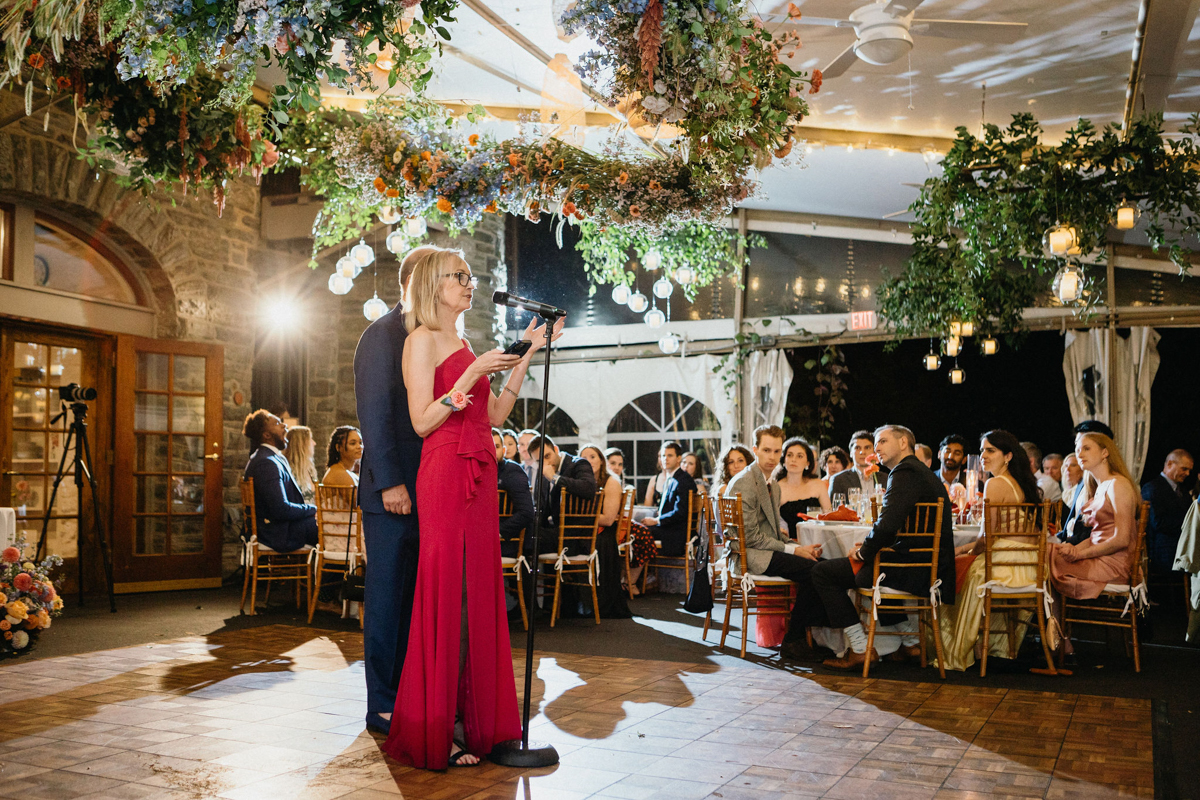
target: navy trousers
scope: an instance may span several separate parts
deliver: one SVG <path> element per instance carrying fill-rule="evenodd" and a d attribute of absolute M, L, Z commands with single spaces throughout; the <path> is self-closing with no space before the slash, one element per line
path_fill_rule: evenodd
<path fill-rule="evenodd" d="M 407 649 L 417 574 L 419 545 L 417 517 L 415 512 L 408 515 L 363 512 L 363 523 L 367 556 L 364 611 L 364 641 L 368 712 L 391 713 L 394 709 L 397 691 Z"/>

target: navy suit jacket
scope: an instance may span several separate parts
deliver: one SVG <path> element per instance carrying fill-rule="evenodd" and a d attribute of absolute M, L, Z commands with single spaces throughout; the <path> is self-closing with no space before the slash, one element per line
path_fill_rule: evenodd
<path fill-rule="evenodd" d="M 284 457 L 261 445 L 252 453 L 244 472 L 244 477 L 253 479 L 254 486 L 257 534 L 260 542 L 280 552 L 296 551 L 306 544 L 316 544 L 316 506 L 303 502 L 303 496 Z"/>
<path fill-rule="evenodd" d="M 880 515 L 859 551 L 865 563 L 864 569 L 869 569 L 882 548 L 894 547 L 897 552 L 886 554 L 885 560 L 891 562 L 928 561 L 928 553 L 909 554 L 909 548 L 928 548 L 931 543 L 920 539 L 897 539 L 896 534 L 902 529 L 917 503 L 936 503 L 940 498 L 944 500 L 937 576 L 942 582 L 940 587 L 942 602 L 953 605 L 955 597 L 955 565 L 953 531 L 953 521 L 948 494 L 940 478 L 914 455 L 904 458 L 889 474 Z M 882 567 L 884 586 L 927 597 L 930 587 L 929 569 Z"/>
<path fill-rule="evenodd" d="M 511 509 L 511 516 L 500 518 L 500 537 L 502 541 L 516 541 L 522 530 L 531 529 L 535 516 L 532 495 L 527 476 L 520 464 L 507 459 L 501 459 L 498 463 L 498 488 L 507 492 Z"/>
<path fill-rule="evenodd" d="M 1156 571 L 1171 571 L 1176 551 L 1184 520 L 1191 503 L 1190 498 L 1175 491 L 1165 477 L 1160 474 L 1141 487 L 1141 498 L 1150 503 L 1146 538 L 1147 554 L 1150 562 Z"/>
<path fill-rule="evenodd" d="M 594 497 L 598 491 L 595 479 L 595 474 L 589 462 L 581 457 L 562 452 L 558 474 L 551 487 L 549 481 L 541 480 L 543 491 L 540 505 L 543 510 L 543 534 L 547 526 L 556 527 L 561 500 L 561 489 L 565 488 L 570 495 L 586 499 Z"/>
<path fill-rule="evenodd" d="M 361 465 L 359 495 L 361 508 L 366 512 L 384 513 L 381 491 L 403 484 L 412 500 L 415 516 L 417 499 L 415 486 L 423 442 L 412 426 L 402 371 L 402 353 L 407 334 L 400 304 L 368 326 L 360 338 L 354 357 L 355 390 L 357 411 L 364 447 Z"/>
<path fill-rule="evenodd" d="M 678 468 L 675 472 L 664 484 L 657 520 L 659 532 L 669 532 L 686 531 L 688 522 L 689 502 L 689 495 L 697 490 L 695 479 L 682 468 Z"/>

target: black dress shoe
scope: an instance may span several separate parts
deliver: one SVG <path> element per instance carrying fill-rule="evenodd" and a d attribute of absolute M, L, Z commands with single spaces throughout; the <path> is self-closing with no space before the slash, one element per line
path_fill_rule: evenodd
<path fill-rule="evenodd" d="M 383 718 L 378 712 L 367 712 L 365 720 L 366 728 L 371 731 L 386 735 L 390 734 L 390 719 Z"/>
<path fill-rule="evenodd" d="M 784 641 L 780 651 L 781 656 L 787 660 L 803 662 L 820 662 L 835 656 L 834 652 L 828 648 L 821 646 L 809 646 L 805 640 L 797 640 L 793 641 Z"/>

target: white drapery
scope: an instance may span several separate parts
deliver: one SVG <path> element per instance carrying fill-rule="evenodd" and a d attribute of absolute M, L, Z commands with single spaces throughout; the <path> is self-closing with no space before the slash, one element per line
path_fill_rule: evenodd
<path fill-rule="evenodd" d="M 1098 419 L 1113 428 L 1116 443 L 1136 479 L 1144 468 L 1148 445 L 1151 387 L 1160 362 L 1156 346 L 1161 336 L 1150 327 L 1134 327 L 1128 339 L 1113 335 L 1108 329 L 1068 332 L 1065 339 L 1064 372 L 1067 393 L 1073 420 L 1077 424 L 1086 419 Z M 1094 374 L 1094 395 L 1089 395 L 1088 373 Z M 1110 347 L 1112 351 L 1112 375 L 1108 375 Z"/>
<path fill-rule="evenodd" d="M 753 351 L 747 359 L 746 390 L 749 394 L 746 412 L 746 437 L 755 428 L 761 425 L 773 425 L 782 426 L 785 412 L 788 393 L 793 376 L 793 371 L 783 350 Z"/>

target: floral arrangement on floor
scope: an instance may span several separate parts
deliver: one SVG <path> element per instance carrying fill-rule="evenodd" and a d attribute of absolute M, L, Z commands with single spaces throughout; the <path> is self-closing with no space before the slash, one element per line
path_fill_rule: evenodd
<path fill-rule="evenodd" d="M 651 125 L 674 126 L 684 131 L 691 153 L 721 152 L 727 165 L 762 167 L 790 152 L 798 124 L 809 111 L 802 92 L 817 93 L 823 79 L 818 69 L 809 78 L 780 60 L 800 45 L 795 34 L 772 35 L 752 15 L 747 0 L 622 0 L 616 4 L 603 0 L 577 0 L 561 17 L 560 24 L 569 33 L 583 31 L 601 47 L 580 60 L 581 77 L 592 80 L 609 79 L 602 89 L 611 105 L 634 104 L 638 115 Z M 790 4 L 789 15 L 799 18 L 799 9 Z"/>
<path fill-rule="evenodd" d="M 888 279 L 879 289 L 880 312 L 893 326 L 898 337 L 944 334 L 953 320 L 973 320 L 979 333 L 1020 334 L 1024 309 L 1032 305 L 1047 276 L 1069 262 L 1085 269 L 1081 310 L 1087 313 L 1101 300 L 1091 287 L 1083 261 L 1103 262 L 1111 231 L 1123 213 L 1129 228 L 1140 218 L 1153 250 L 1163 249 L 1184 274 L 1191 268 L 1184 240 L 1200 234 L 1200 140 L 1200 115 L 1193 115 L 1176 136 L 1164 135 L 1161 115 L 1135 119 L 1127 132 L 1114 124 L 1101 129 L 1081 118 L 1056 146 L 1043 143 L 1041 127 L 1031 114 L 1019 114 L 1006 129 L 988 124 L 981 139 L 959 127 L 956 140 L 942 163 L 942 176 L 928 179 L 911 208 L 916 215 L 914 251 L 902 274 Z M 1070 226 L 1075 246 L 1063 257 L 1054 257 L 1043 243 L 1050 227 Z"/>
<path fill-rule="evenodd" d="M 50 555 L 39 563 L 24 560 L 23 553 L 26 543 L 23 533 L 19 533 L 15 544 L 0 551 L 0 591 L 4 594 L 3 617 L 0 621 L 0 658 L 23 654 L 31 650 L 41 631 L 50 627 L 52 618 L 61 614 L 63 602 L 50 576 L 51 571 L 63 563 L 58 555 Z"/>

